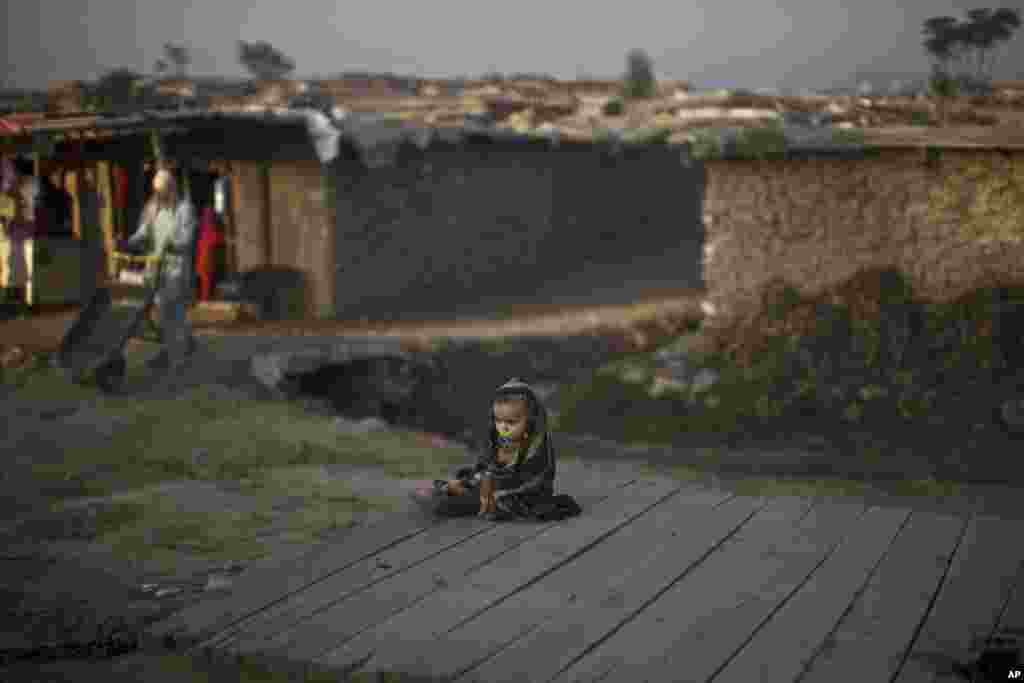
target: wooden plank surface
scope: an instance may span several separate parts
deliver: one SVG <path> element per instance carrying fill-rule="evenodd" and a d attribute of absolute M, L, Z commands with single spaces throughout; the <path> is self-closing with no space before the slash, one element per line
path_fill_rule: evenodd
<path fill-rule="evenodd" d="M 865 523 L 864 505 L 852 503 L 826 503 L 815 508 L 800 524 L 800 528 L 775 540 L 768 538 L 764 546 L 748 541 L 747 547 L 752 556 L 733 558 L 737 571 L 729 575 L 731 586 L 723 586 L 724 590 L 709 587 L 705 593 L 711 600 L 696 603 L 693 614 L 681 618 L 663 614 L 658 636 L 675 634 L 669 647 L 634 667 L 618 667 L 606 678 L 610 681 L 635 680 L 662 681 L 667 674 L 672 680 L 703 681 L 709 679 L 726 662 L 813 576 L 815 571 L 852 536 L 858 534 Z M 726 600 L 721 609 L 715 609 L 713 596 L 717 594 Z M 756 680 L 773 680 L 769 676 Z"/>
<path fill-rule="evenodd" d="M 337 610 L 319 614 L 292 630 L 272 639 L 280 650 L 297 659 L 314 659 L 328 649 L 342 645 L 345 639 L 384 621 L 395 613 L 432 593 L 465 580 L 470 573 L 545 531 L 546 526 L 533 528 L 530 532 L 510 526 L 501 527 L 501 533 L 480 537 L 440 556 L 433 562 L 404 573 L 347 603 L 342 614 Z M 728 494 L 694 491 L 679 493 L 673 500 L 691 500 L 691 506 L 710 506 L 712 501 L 719 501 Z"/>
<path fill-rule="evenodd" d="M 752 680 L 796 681 L 810 659 L 844 614 L 891 546 L 895 538 L 910 516 L 909 509 L 875 507 L 869 510 L 850 535 L 768 619 L 756 632 L 751 640 L 715 675 L 715 680 L 729 683 Z M 677 667 L 686 663 L 677 656 L 670 659 Z"/>
<path fill-rule="evenodd" d="M 860 683 L 864 681 L 889 681 L 899 668 L 904 654 L 927 611 L 966 529 L 967 518 L 927 513 L 914 513 L 875 573 L 865 590 L 856 600 L 801 678 L 801 683 Z"/>
<path fill-rule="evenodd" d="M 375 555 L 445 522 L 425 517 L 396 515 L 368 525 L 356 527 L 336 542 L 320 544 L 308 553 L 277 563 L 268 563 L 238 577 L 231 593 L 212 596 L 179 612 L 147 629 L 144 640 L 151 645 L 158 645 L 169 635 L 187 647 L 200 647 L 221 633 L 298 592 Z M 609 492 L 631 480 L 630 474 L 609 474 L 597 468 L 587 468 L 585 477 L 568 482 L 563 488 L 575 495 L 576 491 Z M 481 522 L 483 528 L 491 523 Z"/>
<path fill-rule="evenodd" d="M 1024 544 L 1019 541 L 1024 535 L 1024 521 L 984 517 L 972 517 L 965 536 L 954 557 L 947 576 L 925 621 L 903 664 L 895 683 L 914 683 L 933 680 L 937 673 L 948 672 L 951 662 L 970 661 L 972 640 L 991 633 L 1011 594 L 1024 554 Z"/>
<path fill-rule="evenodd" d="M 685 670 L 698 678 L 701 671 L 711 674 L 730 653 L 736 650 L 764 617 L 810 573 L 823 556 L 864 513 L 865 506 L 858 504 L 819 503 L 802 515 L 764 519 L 759 515 L 681 581 L 665 592 L 627 623 L 560 671 L 555 681 L 640 680 L 670 649 L 677 648 L 692 656 Z"/>
<path fill-rule="evenodd" d="M 458 672 L 463 674 L 463 680 L 473 680 L 483 675 L 489 680 L 495 676 L 509 676 L 503 680 L 531 680 L 535 677 L 544 680 L 559 670 L 557 643 L 550 651 L 542 638 L 568 623 L 572 626 L 566 642 L 580 649 L 580 639 L 584 648 L 588 646 L 588 638 L 601 637 L 643 606 L 651 597 L 650 586 L 644 585 L 643 562 L 638 568 L 637 581 L 630 580 L 628 572 L 613 572 L 611 585 L 604 584 L 600 563 L 591 563 L 590 588 L 582 581 L 569 576 L 560 582 L 557 571 L 548 586 L 542 584 L 536 595 L 527 594 L 524 598 L 530 602 L 513 605 L 521 610 L 537 609 L 536 605 L 559 600 L 563 613 L 549 612 L 557 622 L 549 631 L 541 624 L 542 633 L 532 640 L 535 629 L 530 629 L 529 619 L 522 625 L 523 616 L 514 617 L 511 612 L 496 615 L 480 628 L 474 628 L 474 621 L 454 631 L 439 642 L 429 643 L 430 661 L 423 657 L 416 672 L 438 676 Z M 467 671 L 449 671 L 448 657 L 461 657 L 458 653 L 461 647 L 471 648 L 474 634 L 484 640 L 487 629 L 504 630 L 503 638 L 513 649 L 526 637 L 537 650 L 537 667 L 521 662 L 510 664 L 517 656 L 522 658 L 524 649 L 502 659 L 507 669 L 492 664 L 492 659 L 468 661 L 461 668 L 474 667 Z M 808 499 L 787 497 L 773 500 L 745 523 L 726 540 L 719 536 L 716 548 L 742 533 L 762 534 L 788 526 L 804 517 L 814 502 Z M 673 566 L 671 560 L 665 565 L 656 558 L 650 570 L 677 576 L 688 568 Z M 581 597 L 569 602 L 567 592 L 575 587 Z M 697 555 L 697 560 L 702 560 L 708 555 L 706 546 Z M 524 678 L 521 668 L 534 671 Z M 748 505 L 741 520 L 749 515 L 751 509 Z M 490 646 L 501 647 L 500 640 Z"/>
<path fill-rule="evenodd" d="M 996 626 L 985 640 L 977 644 L 975 655 L 971 659 L 969 671 L 981 680 L 986 680 L 986 676 L 992 680 L 1019 680 L 1024 677 L 1024 565 L 1018 572 L 1017 580 L 1011 597 L 1000 615 Z"/>
<path fill-rule="evenodd" d="M 546 680 L 591 644 L 614 629 L 649 600 L 690 570 L 766 505 L 762 498 L 734 497 L 715 507 L 703 503 L 704 509 L 693 509 L 693 500 L 668 501 L 577 560 L 436 642 L 436 651 L 444 666 L 434 668 L 435 672 L 462 677 L 456 680 L 471 680 L 484 674 L 487 680 L 502 681 Z"/>
<path fill-rule="evenodd" d="M 549 530 L 470 574 L 467 582 L 433 594 L 378 626 L 365 632 L 318 660 L 319 665 L 344 669 L 380 656 L 382 665 L 403 664 L 382 659 L 422 652 L 415 645 L 428 642 L 453 629 L 565 564 L 652 507 L 681 490 L 679 483 L 661 479 L 643 480 L 620 505 L 594 509 L 590 515 L 579 516 Z"/>
<path fill-rule="evenodd" d="M 266 566 L 257 571 L 240 575 L 230 593 L 211 597 L 184 609 L 147 629 L 145 639 L 158 644 L 168 637 L 173 637 L 177 643 L 190 647 L 215 636 L 223 630 L 311 585 L 364 559 L 375 555 L 387 548 L 426 531 L 435 525 L 431 520 L 394 517 L 373 524 L 356 527 L 338 543 L 320 547 L 320 552 L 284 563 L 280 566 Z"/>
<path fill-rule="evenodd" d="M 231 654 L 287 649 L 293 657 L 311 658 L 370 627 L 444 585 L 456 581 L 467 572 L 555 526 L 558 522 L 549 524 L 522 523 L 510 524 L 493 524 L 484 532 L 448 545 L 432 544 L 427 534 L 416 537 L 374 560 L 387 562 L 387 571 L 371 582 L 359 581 L 358 574 L 348 578 L 342 573 L 242 624 L 231 634 L 210 644 Z M 616 497 L 627 494 L 635 480 L 623 478 L 616 481 L 622 486 L 599 492 L 574 496 L 585 510 L 604 503 L 614 505 Z M 604 479 L 607 485 L 607 475 L 594 474 Z"/>
<path fill-rule="evenodd" d="M 290 626 L 322 609 L 326 609 L 350 595 L 370 587 L 408 568 L 455 547 L 473 537 L 493 531 L 495 524 L 474 517 L 452 519 L 444 524 L 437 525 L 382 552 L 350 565 L 344 569 L 250 616 L 201 645 L 202 649 L 228 647 L 240 639 L 259 641 Z"/>

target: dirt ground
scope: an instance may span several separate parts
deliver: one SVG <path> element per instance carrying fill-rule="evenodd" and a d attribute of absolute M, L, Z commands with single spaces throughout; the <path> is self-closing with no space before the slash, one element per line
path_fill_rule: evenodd
<path fill-rule="evenodd" d="M 17 659 L 34 650 L 43 656 L 59 643 L 115 642 L 215 590 L 227 590 L 235 574 L 311 550 L 309 544 L 296 544 L 287 529 L 270 525 L 260 531 L 260 543 L 266 554 L 262 559 L 212 560 L 190 553 L 186 542 L 179 551 L 126 561 L 95 538 L 95 520 L 107 504 L 139 495 L 164 496 L 176 510 L 223 515 L 251 513 L 252 497 L 227 486 L 201 481 L 167 481 L 143 491 L 126 491 L 116 495 L 79 498 L 59 512 L 46 507 L 61 487 L 51 482 L 41 491 L 32 467 L 61 464 L 68 449 L 103 446 L 120 427 L 118 416 L 90 409 L 88 395 L 57 389 L 46 395 L 30 397 L 8 389 L 0 399 L 1 446 L 8 464 L 0 475 L 0 610 L 0 661 Z M 572 334 L 587 330 L 622 328 L 657 311 L 691 316 L 697 305 L 690 298 L 653 301 L 638 305 L 571 310 L 544 308 L 524 317 L 479 321 L 441 321 L 431 324 L 372 325 L 367 323 L 310 325 L 206 322 L 195 325 L 201 347 L 184 374 L 169 383 L 151 383 L 146 372 L 130 372 L 124 391 L 135 400 L 161 400 L 199 387 L 216 386 L 235 401 L 266 401 L 272 398 L 249 374 L 249 361 L 256 352 L 306 346 L 313 337 L 364 335 L 398 336 L 416 349 L 436 336 L 496 339 L 514 335 Z M 390 507 L 362 512 L 352 523 L 367 524 L 384 515 L 421 513 L 407 505 L 404 495 L 416 480 L 397 480 L 377 467 L 332 466 L 323 468 L 323 476 L 356 487 L 364 496 L 392 501 Z M 52 353 L 78 313 L 73 307 L 0 323 L 0 339 L 4 348 L 19 347 L 28 353 Z M 50 665 L 12 664 L 4 679 L 34 672 L 48 680 L 79 680 L 89 675 L 114 676 L 115 669 L 132 670 L 131 656 L 87 669 L 80 660 L 68 659 Z M 476 359 L 491 368 L 486 378 L 471 370 L 463 382 L 466 413 L 509 374 L 516 374 L 523 355 L 506 354 L 502 364 L 484 354 Z M 585 360 L 562 362 L 551 356 L 551 376 L 569 376 L 591 364 Z M 148 343 L 132 341 L 128 354 L 144 358 L 156 350 Z M 273 502 L 274 510 L 301 507 L 303 501 L 285 495 Z M 320 536 L 317 543 L 337 543 L 345 528 Z M 561 476 L 573 476 L 574 461 L 565 457 Z"/>
<path fill-rule="evenodd" d="M 28 399 L 13 393 L 0 398 L 0 422 L 4 436 L 0 444 L 8 464 L 0 474 L 0 610 L 0 657 L 60 642 L 86 642 L 118 632 L 126 636 L 214 591 L 229 590 L 233 575 L 312 550 L 310 542 L 296 543 L 286 527 L 272 523 L 260 531 L 260 542 L 268 554 L 259 559 L 203 558 L 190 551 L 187 541 L 176 551 L 125 562 L 90 533 L 98 511 L 117 496 L 82 497 L 60 512 L 43 509 L 51 491 L 40 491 L 30 466 L 62 461 L 66 449 L 106 443 L 119 426 L 117 416 L 84 410 L 91 401 L 83 393 Z M 364 335 L 396 336 L 418 349 L 437 336 L 488 339 L 491 343 L 453 356 L 455 391 L 445 409 L 466 416 L 475 415 L 492 389 L 509 377 L 522 374 L 550 387 L 568 381 L 643 343 L 628 327 L 656 316 L 692 317 L 700 299 L 683 297 L 616 307 L 540 311 L 503 320 L 463 321 L 393 325 L 347 324 L 209 324 L 196 326 L 202 346 L 184 375 L 168 385 L 151 384 L 145 372 L 131 373 L 125 390 L 136 400 L 161 400 L 204 387 L 215 387 L 229 400 L 263 402 L 273 399 L 249 374 L 249 360 L 255 352 L 307 345 L 313 337 Z M 322 479 L 355 486 L 367 496 L 393 501 L 393 505 L 361 512 L 352 523 L 365 524 L 387 515 L 419 513 L 403 497 L 415 480 L 394 478 L 381 468 L 333 465 L 316 470 Z M 588 462 L 614 470 L 633 468 L 641 477 L 646 463 L 669 468 L 676 456 L 656 448 L 636 447 L 625 452 L 615 444 L 564 438 L 559 477 L 573 477 L 575 469 Z M 253 497 L 235 487 L 203 481 L 167 480 L 144 493 L 164 495 L 172 506 L 198 513 L 243 514 L 252 511 Z M 22 663 L 0 673 L 7 680 L 83 680 L 91 676 L 109 680 L 140 680 L 139 668 L 147 667 L 147 656 L 134 654 L 93 665 L 71 660 L 47 665 Z M 52 352 L 76 313 L 71 309 L 36 318 L 0 323 L 0 341 L 35 351 Z M 957 500 L 920 500 L 915 504 L 1024 515 L 1017 490 L 1001 487 L 964 489 Z M 272 502 L 276 512 L 303 506 L 301 496 L 283 495 Z M 315 543 L 339 543 L 347 532 L 345 526 L 318 537 Z M 149 345 L 137 342 L 130 350 L 141 357 L 153 352 Z M 522 335 L 541 337 L 528 344 L 509 339 Z M 731 485 L 727 477 L 709 479 L 709 485 Z M 880 503 L 888 500 L 884 487 L 876 491 Z M 161 680 L 147 668 L 146 680 Z M 142 494 L 126 490 L 121 498 Z M 166 680 L 189 680 L 179 674 Z"/>

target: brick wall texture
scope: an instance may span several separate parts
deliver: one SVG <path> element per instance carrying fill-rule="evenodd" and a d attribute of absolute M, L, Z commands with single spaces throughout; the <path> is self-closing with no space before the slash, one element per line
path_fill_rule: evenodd
<path fill-rule="evenodd" d="M 947 302 L 978 287 L 1024 283 L 1024 246 L 1006 246 L 990 249 L 962 235 L 956 220 L 933 220 L 928 217 L 929 192 L 973 164 L 982 164 L 998 170 L 1007 165 L 1009 156 L 997 151 L 942 151 L 938 163 L 928 164 L 923 150 L 885 150 L 873 157 L 861 159 L 821 159 L 754 161 L 708 161 L 704 209 L 706 240 L 703 268 L 708 301 L 714 309 L 713 320 L 724 324 L 754 313 L 762 286 L 774 278 L 783 278 L 805 295 L 814 295 L 849 278 L 867 266 L 898 267 L 909 277 L 919 298 L 932 302 Z"/>

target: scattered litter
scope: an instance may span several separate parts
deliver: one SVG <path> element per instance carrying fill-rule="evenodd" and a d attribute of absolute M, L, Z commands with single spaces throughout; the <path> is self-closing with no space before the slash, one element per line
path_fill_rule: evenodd
<path fill-rule="evenodd" d="M 225 573 L 232 574 L 236 574 L 240 573 L 244 571 L 244 565 L 238 562 L 233 561 L 229 561 L 223 565 L 221 571 Z"/>
<path fill-rule="evenodd" d="M 220 574 L 211 574 L 207 580 L 204 590 L 208 591 L 227 590 L 231 588 L 233 584 L 231 578 Z"/>
<path fill-rule="evenodd" d="M 191 458 L 193 466 L 203 466 L 208 462 L 210 454 L 208 449 L 204 448 L 196 448 L 192 450 Z"/>
<path fill-rule="evenodd" d="M 719 381 L 719 373 L 709 368 L 702 368 L 696 375 L 693 380 L 693 390 L 699 393 L 707 390 Z"/>
<path fill-rule="evenodd" d="M 335 427 L 340 431 L 352 434 L 364 434 L 377 431 L 381 431 L 389 429 L 390 425 L 380 418 L 372 417 L 359 420 L 353 420 L 343 417 L 336 417 L 334 423 Z"/>

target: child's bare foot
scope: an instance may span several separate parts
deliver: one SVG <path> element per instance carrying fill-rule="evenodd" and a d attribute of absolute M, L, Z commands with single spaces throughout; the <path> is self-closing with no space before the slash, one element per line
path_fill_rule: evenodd
<path fill-rule="evenodd" d="M 481 481 L 480 494 L 480 504 L 481 502 L 480 516 L 491 513 L 496 512 L 494 489 L 495 489 L 493 479 L 485 478 Z"/>
<path fill-rule="evenodd" d="M 481 498 L 481 505 L 479 514 L 477 515 L 482 517 L 493 514 L 497 512 L 495 500 L 492 496 Z"/>

